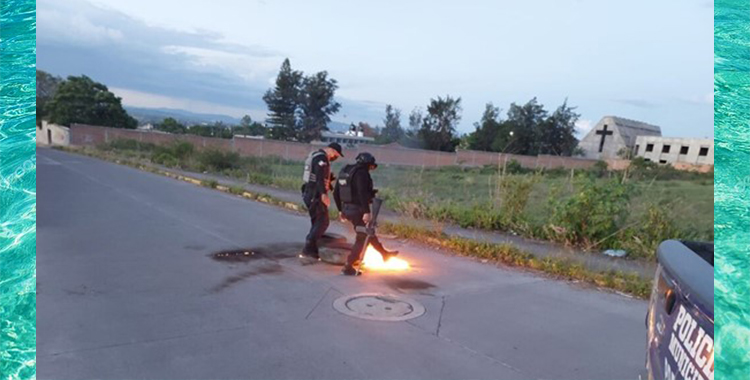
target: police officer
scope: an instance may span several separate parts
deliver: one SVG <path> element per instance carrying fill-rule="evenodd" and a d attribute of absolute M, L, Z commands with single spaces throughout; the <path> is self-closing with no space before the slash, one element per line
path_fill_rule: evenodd
<path fill-rule="evenodd" d="M 322 149 L 310 153 L 305 163 L 303 178 L 302 194 L 304 203 L 308 209 L 311 220 L 311 228 L 306 238 L 306 243 L 303 250 L 302 255 L 313 259 L 319 259 L 319 254 L 317 242 L 323 236 L 329 225 L 329 219 L 328 208 L 330 204 L 328 193 L 331 188 L 332 177 L 330 163 L 343 156 L 341 145 L 335 142 Z"/>
<path fill-rule="evenodd" d="M 337 207 L 345 219 L 351 222 L 354 227 L 365 226 L 371 221 L 370 205 L 377 191 L 373 187 L 373 182 L 369 172 L 377 167 L 375 158 L 371 153 L 363 152 L 356 157 L 356 163 L 344 167 L 340 173 L 334 189 L 334 197 Z M 360 258 L 368 234 L 357 231 L 356 239 L 346 263 L 341 272 L 346 275 L 357 275 L 361 274 L 353 267 Z M 376 236 L 371 236 L 369 242 L 382 255 L 384 260 L 396 255 L 398 251 L 389 251 L 384 248 Z"/>

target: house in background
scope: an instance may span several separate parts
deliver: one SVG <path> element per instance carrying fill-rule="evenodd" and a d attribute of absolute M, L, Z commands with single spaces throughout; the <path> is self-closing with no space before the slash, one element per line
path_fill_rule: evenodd
<path fill-rule="evenodd" d="M 674 138 L 655 136 L 639 136 L 636 140 L 636 144 L 633 152 L 635 157 L 642 157 L 647 161 L 663 164 L 673 164 L 684 163 L 694 165 L 714 165 L 714 144 L 712 139 L 688 138 Z"/>

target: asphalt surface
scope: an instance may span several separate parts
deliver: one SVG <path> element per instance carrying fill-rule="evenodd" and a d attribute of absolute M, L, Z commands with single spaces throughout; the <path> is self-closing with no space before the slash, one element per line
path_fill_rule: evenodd
<path fill-rule="evenodd" d="M 501 268 L 404 242 L 385 239 L 385 246 L 399 249 L 414 268 L 406 273 L 369 273 L 357 278 L 340 276 L 338 267 L 325 264 L 302 266 L 293 255 L 302 243 L 310 222 L 303 216 L 191 184 L 84 157 L 46 149 L 37 149 L 37 377 L 41 379 L 200 379 L 219 378 L 350 379 L 354 378 L 423 379 L 481 378 L 486 379 L 636 379 L 644 364 L 646 302 L 514 269 Z M 380 322 L 357 319 L 337 312 L 331 305 L 340 296 L 364 292 L 403 294 L 421 303 L 426 309 L 424 316 L 404 322 Z M 258 252 L 256 258 L 245 261 L 213 260 L 212 252 L 241 249 Z M 349 233 L 343 225 L 333 224 L 331 231 Z"/>

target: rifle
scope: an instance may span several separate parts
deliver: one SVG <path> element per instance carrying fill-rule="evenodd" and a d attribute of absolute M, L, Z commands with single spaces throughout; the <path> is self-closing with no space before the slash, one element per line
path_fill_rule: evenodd
<path fill-rule="evenodd" d="M 371 216 L 370 220 L 366 226 L 359 226 L 355 228 L 355 232 L 363 233 L 367 234 L 362 250 L 359 254 L 359 259 L 360 263 L 357 270 L 360 271 L 363 263 L 363 254 L 367 248 L 372 237 L 376 236 L 377 219 L 382 205 L 382 199 L 378 198 L 374 198 L 372 204 L 371 212 Z"/>

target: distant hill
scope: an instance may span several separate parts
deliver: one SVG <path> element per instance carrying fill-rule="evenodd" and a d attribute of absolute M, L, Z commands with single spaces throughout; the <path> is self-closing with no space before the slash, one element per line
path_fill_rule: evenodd
<path fill-rule="evenodd" d="M 240 123 L 240 119 L 226 115 L 214 114 L 204 114 L 191 112 L 186 110 L 162 108 L 145 108 L 125 106 L 125 108 L 129 114 L 138 120 L 140 124 L 152 123 L 152 124 L 160 122 L 166 118 L 171 117 L 186 125 L 205 124 L 211 124 L 220 121 L 226 124 L 230 124 L 235 125 Z"/>

